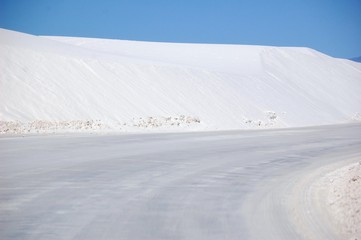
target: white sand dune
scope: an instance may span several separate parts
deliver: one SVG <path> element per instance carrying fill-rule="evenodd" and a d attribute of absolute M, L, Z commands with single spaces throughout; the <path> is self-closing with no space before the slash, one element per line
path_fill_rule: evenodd
<path fill-rule="evenodd" d="M 292 127 L 340 123 L 361 119 L 361 64 L 343 59 L 336 59 L 307 48 L 198 44 L 157 43 L 99 39 L 56 37 L 41 37 L 0 29 L 0 132 L 55 131 L 143 131 L 149 129 L 169 130 L 234 129 L 278 127 Z"/>

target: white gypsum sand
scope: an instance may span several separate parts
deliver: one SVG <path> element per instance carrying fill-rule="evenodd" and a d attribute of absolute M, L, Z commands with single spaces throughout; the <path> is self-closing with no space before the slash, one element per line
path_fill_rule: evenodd
<path fill-rule="evenodd" d="M 287 201 L 287 207 L 292 214 L 293 222 L 299 232 L 306 239 L 320 239 L 321 235 L 323 239 L 361 239 L 360 231 L 361 223 L 360 205 L 361 195 L 361 185 L 359 180 L 361 175 L 361 166 L 357 159 L 360 159 L 359 154 L 343 156 L 342 155 L 336 156 L 332 154 L 327 154 L 324 158 L 339 158 L 341 161 L 336 161 L 330 164 L 321 164 L 315 163 L 313 167 L 306 173 L 296 178 L 295 184 L 291 184 L 292 188 L 291 194 Z"/>
<path fill-rule="evenodd" d="M 250 129 L 309 126 L 360 121 L 361 105 L 361 64 L 348 60 L 334 58 L 308 48 L 210 44 L 163 43 L 64 37 L 41 37 L 0 29 L 0 133 L 22 133 L 112 131 L 124 132 L 208 130 Z M 179 120 L 182 116 L 194 120 Z"/>
<path fill-rule="evenodd" d="M 325 176 L 325 184 L 327 187 L 327 196 L 326 200 L 327 208 L 336 228 L 343 239 L 361 239 L 361 160 L 359 162 L 346 166 L 330 173 Z"/>

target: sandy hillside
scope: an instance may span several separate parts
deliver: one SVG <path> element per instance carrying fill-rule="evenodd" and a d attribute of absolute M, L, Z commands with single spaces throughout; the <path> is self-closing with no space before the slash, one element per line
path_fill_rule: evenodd
<path fill-rule="evenodd" d="M 231 45 L 160 43 L 97 39 L 54 37 L 41 37 L 0 29 L 0 121 L 0 133 L 13 133 L 71 131 L 99 131 L 204 130 L 291 127 L 343 123 L 361 119 L 361 64 L 347 60 L 333 58 L 308 48 Z"/>

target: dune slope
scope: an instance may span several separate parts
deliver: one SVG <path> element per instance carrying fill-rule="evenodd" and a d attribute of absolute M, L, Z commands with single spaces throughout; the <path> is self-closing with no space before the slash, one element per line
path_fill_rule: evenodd
<path fill-rule="evenodd" d="M 303 48 L 199 44 L 159 43 L 98 39 L 55 37 L 41 37 L 0 29 L 0 133 L 51 131 L 89 131 L 98 130 L 142 131 L 147 129 L 172 130 L 230 129 L 304 126 L 341 123 L 361 119 L 361 64 L 343 59 L 335 59 L 311 49 Z"/>

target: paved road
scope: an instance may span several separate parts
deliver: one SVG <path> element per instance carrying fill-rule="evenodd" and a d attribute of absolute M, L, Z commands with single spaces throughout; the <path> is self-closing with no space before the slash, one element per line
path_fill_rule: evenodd
<path fill-rule="evenodd" d="M 76 135 L 52 136 L 0 137 L 0 239 L 63 239 L 97 239 L 296 239 L 306 238 L 305 231 L 321 239 L 326 236 L 331 238 L 335 237 L 321 221 L 318 227 L 308 223 L 322 216 L 295 219 L 295 214 L 301 215 L 310 210 L 294 204 L 292 212 L 288 203 L 298 182 L 320 167 L 335 163 L 345 163 L 351 159 L 361 158 L 361 124 L 281 130 L 253 131 L 240 131 L 201 133 L 126 135 Z"/>

